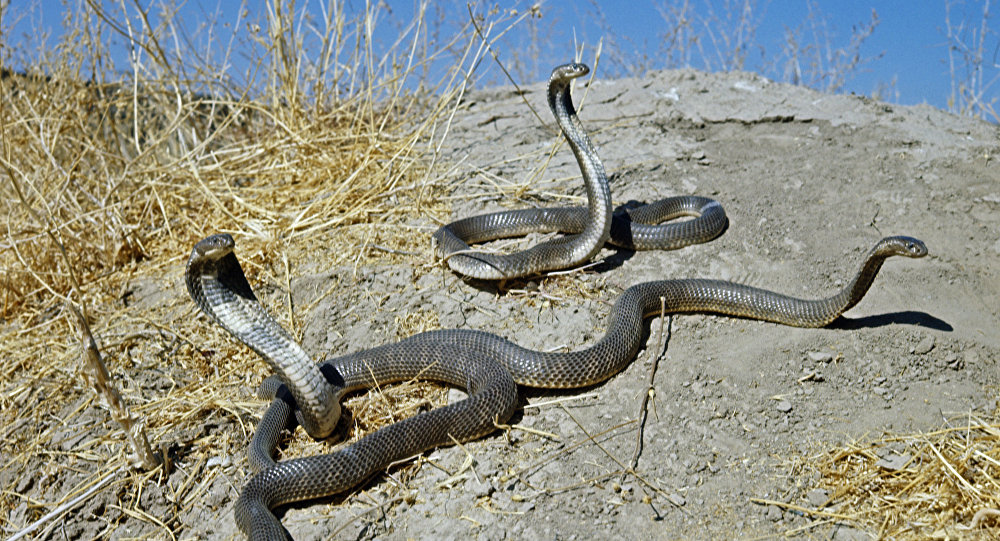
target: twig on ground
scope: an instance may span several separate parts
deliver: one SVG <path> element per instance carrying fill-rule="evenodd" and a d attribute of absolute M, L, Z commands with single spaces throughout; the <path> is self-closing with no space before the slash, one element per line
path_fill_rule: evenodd
<path fill-rule="evenodd" d="M 110 473 L 83 493 L 53 510 L 18 532 L 8 539 L 8 541 L 15 541 L 33 532 L 39 527 L 47 522 L 56 518 L 86 500 L 110 482 L 114 480 L 123 470 L 122 468 Z"/>
<path fill-rule="evenodd" d="M 658 344 L 662 344 L 658 353 L 654 356 L 647 383 L 647 387 L 640 408 L 638 416 L 638 425 L 636 435 L 636 443 L 630 466 L 622 475 L 621 482 L 626 478 L 628 472 L 635 472 L 643 445 L 644 428 L 647 417 L 649 401 L 655 397 L 654 381 L 659 361 L 666 353 L 672 329 L 672 315 L 669 319 L 665 317 L 665 297 L 660 297 L 661 310 L 660 315 L 660 324 Z M 665 338 L 664 331 L 666 327 L 668 330 Z"/>

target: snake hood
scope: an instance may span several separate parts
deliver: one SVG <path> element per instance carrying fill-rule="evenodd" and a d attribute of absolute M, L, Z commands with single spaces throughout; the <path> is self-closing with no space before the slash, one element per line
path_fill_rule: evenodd
<path fill-rule="evenodd" d="M 193 248 L 185 274 L 186 285 L 191 297 L 202 310 L 240 341 L 251 348 L 267 361 L 287 387 L 300 411 L 299 419 L 310 436 L 318 439 L 327 437 L 332 433 L 340 417 L 340 406 L 333 387 L 315 367 L 314 362 L 298 344 L 260 304 L 245 276 L 234 252 L 235 241 L 230 234 L 216 234 L 199 241 Z"/>

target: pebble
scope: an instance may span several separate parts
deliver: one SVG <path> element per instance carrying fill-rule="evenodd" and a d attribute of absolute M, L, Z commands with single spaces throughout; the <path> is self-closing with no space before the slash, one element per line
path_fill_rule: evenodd
<path fill-rule="evenodd" d="M 670 501 L 675 505 L 679 507 L 686 505 L 686 500 L 683 496 L 678 493 L 674 493 L 669 496 Z"/>
<path fill-rule="evenodd" d="M 791 403 L 785 400 L 781 400 L 777 402 L 776 409 L 780 412 L 784 413 L 788 413 L 793 410 Z"/>
<path fill-rule="evenodd" d="M 901 455 L 893 453 L 880 459 L 875 465 L 878 467 L 891 471 L 897 471 L 903 468 L 911 459 L 910 455 L 904 454 Z"/>
<path fill-rule="evenodd" d="M 766 513 L 766 518 L 771 521 L 774 522 L 780 521 L 782 518 L 782 513 L 780 508 L 774 505 L 768 505 Z"/>
<path fill-rule="evenodd" d="M 834 357 L 832 353 L 828 352 L 816 351 L 811 351 L 807 353 L 809 359 L 815 362 L 819 362 L 828 363 L 832 361 Z"/>
<path fill-rule="evenodd" d="M 810 505 L 816 508 L 821 508 L 825 506 L 829 497 L 829 493 L 827 490 L 818 488 L 809 491 L 806 495 L 806 498 Z"/>
<path fill-rule="evenodd" d="M 494 492 L 494 488 L 488 480 L 476 478 L 474 478 L 465 483 L 464 489 L 471 493 L 473 497 L 478 498 L 489 496 Z"/>
<path fill-rule="evenodd" d="M 863 531 L 844 525 L 838 524 L 837 528 L 832 538 L 835 541 L 868 541 L 873 538 L 871 535 Z"/>
<path fill-rule="evenodd" d="M 922 355 L 927 353 L 931 351 L 935 344 L 934 337 L 929 335 L 928 335 L 917 344 L 911 351 L 916 354 Z"/>
<path fill-rule="evenodd" d="M 232 460 L 230 455 L 227 454 L 222 456 L 214 456 L 208 459 L 206 463 L 207 467 L 215 467 L 220 466 L 224 468 L 228 467 L 232 464 Z"/>

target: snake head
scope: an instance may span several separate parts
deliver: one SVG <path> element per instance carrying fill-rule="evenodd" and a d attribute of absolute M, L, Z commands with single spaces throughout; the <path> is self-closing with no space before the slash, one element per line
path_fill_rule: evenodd
<path fill-rule="evenodd" d="M 218 261 L 220 259 L 233 252 L 235 244 L 233 237 L 228 233 L 212 235 L 201 240 L 194 246 L 191 257 L 191 261 L 199 260 L 206 262 Z"/>
<path fill-rule="evenodd" d="M 243 276 L 234 252 L 235 242 L 232 236 L 228 234 L 215 234 L 200 240 L 193 248 L 185 270 L 185 281 L 189 292 L 193 300 L 207 313 L 215 317 L 212 308 L 203 300 L 204 292 L 200 280 L 202 276 L 218 276 L 227 265 L 227 259 L 230 267 L 235 266 L 240 276 Z M 249 285 L 238 288 L 242 293 L 249 289 Z"/>
<path fill-rule="evenodd" d="M 565 83 L 571 80 L 588 74 L 590 70 L 587 65 L 580 63 L 567 63 L 569 64 L 560 65 L 553 69 L 550 79 L 550 84 L 554 82 L 560 82 Z"/>
<path fill-rule="evenodd" d="M 925 244 L 921 241 L 915 238 L 904 236 L 884 237 L 876 246 L 874 252 L 883 255 L 887 257 L 896 255 L 913 258 L 920 258 L 928 255 L 928 250 Z"/>

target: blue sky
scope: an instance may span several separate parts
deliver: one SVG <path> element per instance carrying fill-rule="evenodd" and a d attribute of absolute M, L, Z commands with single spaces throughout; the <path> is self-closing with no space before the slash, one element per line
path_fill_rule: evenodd
<path fill-rule="evenodd" d="M 746 50 L 745 67 L 779 81 L 785 77 L 788 58 L 783 52 L 789 30 L 799 29 L 800 50 L 816 43 L 830 50 L 849 47 L 854 27 L 870 23 L 874 9 L 879 22 L 856 52 L 870 61 L 852 72 L 841 90 L 870 96 L 877 90 L 885 100 L 902 104 L 928 103 L 946 109 L 953 79 L 949 67 L 945 0 L 909 1 L 819 1 L 811 2 L 782 0 L 690 0 L 692 27 L 698 30 L 704 56 L 690 46 L 686 59 L 668 58 L 662 47 L 665 35 L 675 26 L 662 17 L 677 1 L 636 2 L 549 0 L 541 2 L 541 18 L 517 26 L 497 47 L 502 59 L 513 66 L 526 57 L 513 71 L 519 82 L 544 79 L 553 65 L 572 58 L 574 41 L 584 44 L 584 61 L 591 62 L 597 40 L 605 40 L 599 76 L 625 75 L 640 64 L 654 69 L 687 63 L 696 68 L 718 69 L 724 66 L 717 53 L 722 47 L 710 42 L 738 36 L 734 20 L 745 19 L 754 32 Z M 66 9 L 78 9 L 83 1 L 13 0 L 13 4 L 0 0 L 6 7 L 4 29 L 11 31 L 4 40 L 8 45 L 29 43 L 47 35 L 47 44 L 52 47 L 64 30 L 61 25 Z M 205 37 L 211 25 L 216 38 L 230 32 L 236 21 L 262 23 L 262 2 L 248 2 L 242 19 L 237 3 L 218 0 L 179 0 L 179 15 L 190 35 Z M 992 15 L 986 19 L 984 87 L 986 101 L 1000 97 L 1000 44 L 1000 18 Z M 984 0 L 968 1 L 951 0 L 951 25 L 965 45 L 974 46 L 982 28 Z M 376 33 L 376 48 L 389 46 L 401 29 L 413 19 L 415 0 L 387 1 L 388 9 Z M 469 21 L 466 0 L 439 0 L 436 4 L 443 34 Z M 327 1 L 299 0 L 296 7 L 318 17 Z M 123 39 L 114 40 L 112 54 L 123 67 L 129 51 Z M 523 13 L 533 2 L 508 2 L 498 4 L 505 9 L 517 8 Z M 32 12 L 10 29 L 12 13 L 26 8 Z M 964 81 L 966 63 L 960 60 L 955 75 Z M 485 79 L 499 82 L 499 72 L 489 65 L 483 69 L 495 71 Z M 120 2 L 103 2 L 110 13 L 120 9 Z M 348 9 L 363 9 L 364 1 L 347 2 Z M 750 13 L 730 8 L 752 6 Z M 536 32 L 533 38 L 529 25 L 534 23 Z M 678 47 L 668 51 L 676 56 Z"/>

